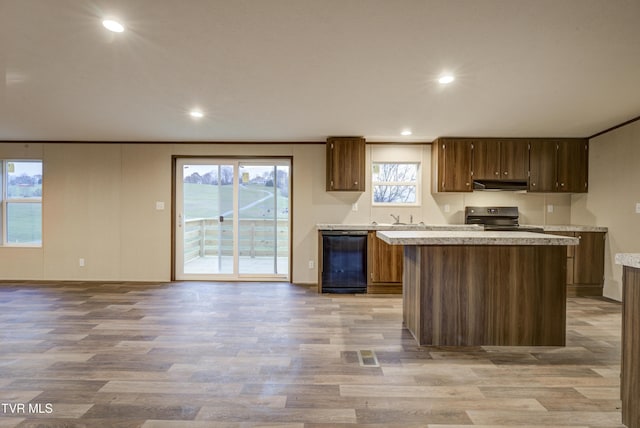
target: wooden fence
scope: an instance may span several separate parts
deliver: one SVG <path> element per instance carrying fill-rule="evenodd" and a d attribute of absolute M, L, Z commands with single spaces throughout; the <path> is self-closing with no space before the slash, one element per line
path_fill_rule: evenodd
<path fill-rule="evenodd" d="M 222 255 L 233 256 L 233 229 L 235 219 L 226 218 L 224 222 L 219 222 L 218 218 L 197 218 L 184 221 L 184 262 L 202 257 Z M 266 219 L 240 219 L 239 224 L 239 256 L 262 257 L 273 257 L 277 243 L 277 256 L 289 255 L 289 219 L 280 219 L 276 221 L 277 226 L 274 231 L 274 221 Z"/>

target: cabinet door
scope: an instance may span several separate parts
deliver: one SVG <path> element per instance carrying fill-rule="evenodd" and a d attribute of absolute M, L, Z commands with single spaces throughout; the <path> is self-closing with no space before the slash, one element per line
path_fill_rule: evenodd
<path fill-rule="evenodd" d="M 475 140 L 473 143 L 473 179 L 478 180 L 498 180 L 502 179 L 501 175 L 500 156 L 500 142 L 496 140 Z"/>
<path fill-rule="evenodd" d="M 447 192 L 472 192 L 472 141 L 468 140 L 445 140 L 440 142 L 440 153 L 438 169 L 439 181 L 439 190 Z"/>
<path fill-rule="evenodd" d="M 529 142 L 522 140 L 504 140 L 500 142 L 500 174 L 502 180 L 520 180 L 525 181 L 528 179 L 529 167 Z"/>
<path fill-rule="evenodd" d="M 580 240 L 580 244 L 575 248 L 574 261 L 574 284 L 599 285 L 603 285 L 604 269 L 604 243 L 605 234 L 601 232 L 580 232 L 575 234 Z"/>
<path fill-rule="evenodd" d="M 368 241 L 370 256 L 370 278 L 372 283 L 402 283 L 403 267 L 403 246 L 395 245 L 389 245 L 375 236 L 375 232 L 370 232 Z"/>
<path fill-rule="evenodd" d="M 529 183 L 529 192 L 552 192 L 556 191 L 556 142 L 545 140 L 535 140 L 530 142 L 529 161 L 529 168 L 530 172 Z"/>
<path fill-rule="evenodd" d="M 327 190 L 332 191 L 365 191 L 365 139 L 357 137 L 333 137 L 328 139 L 327 144 Z"/>
<path fill-rule="evenodd" d="M 586 140 L 560 140 L 557 144 L 557 182 L 558 184 L 557 191 L 562 192 L 587 192 L 588 156 L 588 144 Z"/>

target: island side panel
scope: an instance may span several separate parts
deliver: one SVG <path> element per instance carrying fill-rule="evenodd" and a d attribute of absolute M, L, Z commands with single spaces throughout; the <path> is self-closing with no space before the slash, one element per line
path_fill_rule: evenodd
<path fill-rule="evenodd" d="M 423 285 L 428 284 L 427 288 L 422 286 L 423 302 L 423 316 L 420 324 L 422 328 L 421 344 L 431 344 L 447 346 L 486 344 L 486 293 L 483 287 L 478 287 L 477 277 L 485 277 L 488 261 L 486 251 L 476 251 L 474 246 L 423 246 L 421 256 L 422 273 L 421 278 Z M 469 265 L 470 260 L 473 266 Z"/>
<path fill-rule="evenodd" d="M 403 319 L 405 326 L 413 335 L 415 339 L 419 342 L 422 331 L 420 327 L 420 314 L 422 305 L 424 305 L 420 287 L 420 269 L 421 265 L 420 258 L 421 247 L 415 246 L 404 246 L 403 294 Z"/>
<path fill-rule="evenodd" d="M 622 423 L 630 428 L 640 428 L 640 340 L 637 335 L 640 330 L 640 269 L 626 266 L 623 269 L 623 303 L 622 326 L 622 363 L 621 372 Z"/>
<path fill-rule="evenodd" d="M 490 296 L 488 299 L 487 316 L 489 320 L 487 331 L 487 344 L 503 346 L 524 346 L 529 345 L 564 346 L 566 341 L 566 286 L 563 285 L 566 277 L 566 264 L 564 260 L 567 248 L 563 246 L 498 246 L 487 249 L 490 261 L 488 275 L 485 279 Z"/>
<path fill-rule="evenodd" d="M 464 245 L 460 246 L 427 246 L 405 247 L 405 255 L 412 255 L 416 261 L 405 267 L 405 288 L 411 290 L 405 296 L 405 323 L 421 345 L 465 346 L 496 345 L 564 346 L 565 342 L 566 266 L 564 254 L 566 246 L 519 246 Z"/>

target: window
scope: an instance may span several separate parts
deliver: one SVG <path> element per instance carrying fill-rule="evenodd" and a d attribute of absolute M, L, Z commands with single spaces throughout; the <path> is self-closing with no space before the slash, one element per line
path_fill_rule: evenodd
<path fill-rule="evenodd" d="M 2 238 L 2 245 L 9 245 L 40 246 L 42 242 L 42 162 L 38 160 L 1 160 L 0 165 L 0 183 L 1 191 L 0 195 L 1 209 L 0 214 Z"/>
<path fill-rule="evenodd" d="M 420 163 L 409 163 L 395 162 L 391 163 L 373 162 L 372 169 L 373 204 L 408 205 L 418 205 L 419 201 Z"/>

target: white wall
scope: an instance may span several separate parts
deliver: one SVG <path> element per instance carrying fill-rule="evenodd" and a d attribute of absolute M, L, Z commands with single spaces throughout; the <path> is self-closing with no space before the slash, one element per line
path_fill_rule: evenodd
<path fill-rule="evenodd" d="M 172 155 L 197 156 L 292 156 L 293 215 L 292 220 L 293 269 L 292 280 L 299 283 L 317 283 L 317 269 L 308 269 L 308 261 L 317 261 L 317 223 L 347 223 L 392 222 L 391 213 L 401 216 L 401 221 L 408 222 L 411 214 L 414 221 L 437 224 L 463 223 L 464 205 L 517 205 L 521 207 L 522 222 L 532 224 L 565 224 L 571 220 L 571 197 L 567 195 L 546 195 L 480 192 L 469 194 L 431 194 L 431 145 L 367 145 L 367 169 L 373 160 L 420 160 L 422 164 L 422 204 L 418 207 L 373 207 L 371 203 L 371 182 L 367 175 L 367 192 L 325 192 L 325 145 L 319 144 L 150 144 L 43 143 L 39 144 L 0 143 L 0 158 L 35 158 L 44 160 L 43 207 L 43 247 L 36 249 L 0 247 L 0 279 L 63 280 L 96 280 L 169 281 L 171 269 L 171 173 Z M 156 201 L 165 202 L 166 208 L 163 212 L 155 209 Z M 546 204 L 554 204 L 554 213 L 546 213 Z M 85 258 L 86 267 L 78 266 L 78 258 Z M 358 204 L 358 211 L 352 211 L 353 202 Z M 444 212 L 447 204 L 451 211 Z"/>
<path fill-rule="evenodd" d="M 621 300 L 622 284 L 622 268 L 614 263 L 615 254 L 623 252 L 640 253 L 640 214 L 635 213 L 636 203 L 640 203 L 640 120 L 630 124 L 590 140 L 589 171 L 589 193 L 572 195 L 571 221 L 575 223 L 604 226 L 608 227 L 608 232 L 605 249 L 605 274 L 604 295 L 616 300 Z"/>

